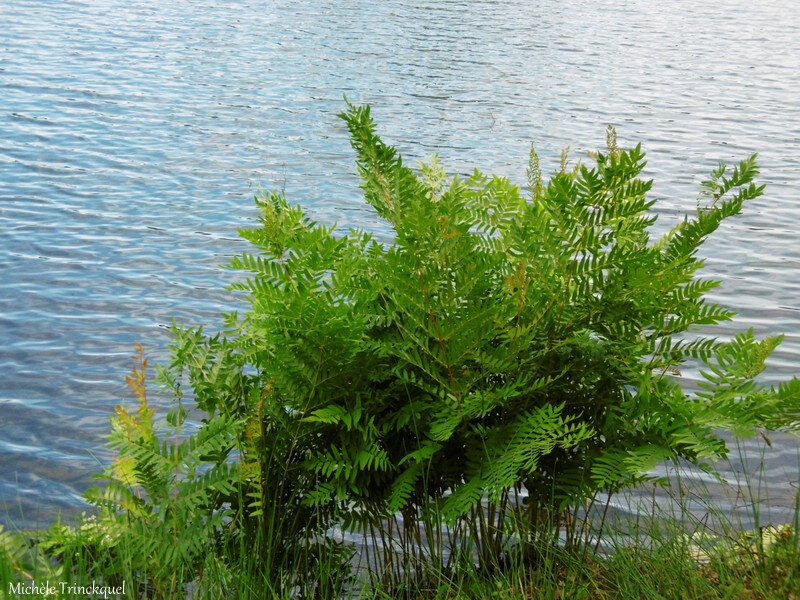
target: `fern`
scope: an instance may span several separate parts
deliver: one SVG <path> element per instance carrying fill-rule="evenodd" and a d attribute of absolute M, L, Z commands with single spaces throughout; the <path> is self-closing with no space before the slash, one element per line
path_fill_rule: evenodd
<path fill-rule="evenodd" d="M 226 316 L 226 336 L 173 326 L 173 360 L 158 376 L 177 401 L 161 437 L 144 392 L 144 360 L 140 352 L 129 382 L 140 401 L 136 413 L 117 408 L 111 442 L 119 455 L 103 476 L 107 486 L 90 494 L 107 519 L 138 541 L 152 580 L 162 588 L 174 586 L 173 571 L 199 569 L 208 542 L 242 549 L 254 538 L 268 541 L 256 549 L 271 589 L 293 589 L 281 574 L 287 565 L 313 567 L 317 543 L 336 522 L 353 533 L 396 540 L 402 569 L 421 559 L 447 561 L 440 528 L 449 526 L 452 551 L 496 565 L 513 538 L 530 550 L 535 539 L 566 530 L 569 544 L 580 541 L 572 516 L 595 497 L 644 481 L 661 461 L 686 460 L 714 473 L 709 462 L 727 455 L 724 430 L 743 437 L 764 428 L 797 431 L 800 420 L 800 381 L 765 387 L 758 378 L 781 337 L 758 340 L 748 331 L 726 342 L 704 335 L 702 327 L 732 319 L 733 312 L 706 299 L 719 282 L 702 278 L 698 250 L 705 239 L 762 193 L 755 154 L 730 171 L 721 165 L 703 186 L 706 204 L 659 239 L 652 240 L 651 182 L 640 177 L 646 163 L 642 146 L 624 150 L 609 127 L 606 150 L 570 168 L 565 150 L 558 172 L 545 180 L 534 148 L 529 155 L 527 195 L 506 179 L 478 172 L 448 179 L 436 156 L 416 173 L 379 137 L 369 108 L 348 104 L 344 113 L 366 202 L 392 235 L 392 243 L 381 244 L 365 232 L 317 224 L 279 193 L 258 194 L 258 225 L 239 232 L 254 248 L 232 259 L 229 266 L 245 275 L 229 287 L 248 301 L 248 311 Z M 183 389 L 206 417 L 196 434 L 184 433 Z M 700 391 L 683 384 L 681 370 L 700 365 L 705 381 Z M 382 556 L 390 574 L 400 572 L 393 549 Z"/>
<path fill-rule="evenodd" d="M 154 411 L 147 402 L 145 377 L 147 364 L 142 347 L 138 345 L 132 374 L 126 379 L 138 402 L 138 410 L 133 415 L 119 405 L 112 420 L 111 447 L 117 450 L 116 458 L 106 471 L 96 477 L 105 482 L 104 488 L 92 488 L 86 495 L 87 499 L 103 510 L 100 517 L 105 532 L 113 531 L 116 538 L 123 537 L 137 559 L 137 568 L 161 594 L 174 594 L 186 574 L 194 574 L 207 548 L 223 525 L 229 513 L 220 507 L 218 499 L 232 493 L 238 480 L 234 466 L 225 461 L 236 440 L 238 424 L 227 416 L 212 417 L 202 424 L 196 434 L 182 439 L 182 429 L 187 413 L 180 405 L 171 415 L 163 442 L 159 437 L 153 421 Z"/>
<path fill-rule="evenodd" d="M 258 350 L 255 365 L 273 384 L 308 441 L 305 466 L 318 482 L 306 501 L 316 506 L 332 501 L 349 501 L 352 512 L 387 516 L 396 511 L 420 517 L 432 506 L 453 525 L 475 514 L 483 499 L 495 505 L 524 485 L 535 507 L 527 514 L 554 513 L 603 491 L 614 491 L 642 480 L 659 461 L 682 459 L 697 462 L 724 456 L 727 450 L 717 431 L 722 428 L 744 436 L 760 426 L 792 428 L 797 411 L 795 384 L 766 389 L 755 380 L 777 339 L 760 342 L 745 336 L 726 344 L 698 334 L 697 327 L 729 320 L 734 313 L 704 298 L 719 282 L 697 278 L 702 262 L 695 255 L 703 240 L 764 190 L 753 181 L 758 172 L 754 156 L 740 163 L 729 176 L 721 167 L 704 186 L 711 202 L 659 240 L 650 241 L 650 182 L 639 178 L 646 161 L 641 147 L 623 150 L 609 127 L 606 153 L 592 154 L 593 164 L 568 168 L 565 150 L 559 171 L 545 182 L 535 150 L 531 151 L 528 170 L 529 201 L 507 180 L 479 173 L 446 182 L 437 157 L 416 175 L 376 133 L 369 108 L 350 105 L 342 117 L 349 128 L 366 201 L 394 232 L 394 242 L 386 247 L 358 231 L 340 233 L 314 223 L 276 194 L 260 200 L 262 227 L 243 234 L 261 249 L 260 256 L 241 255 L 230 266 L 256 274 L 235 288 L 247 293 L 252 309 L 238 321 L 236 347 Z M 705 363 L 709 389 L 693 394 L 680 385 L 680 368 L 689 361 Z"/>

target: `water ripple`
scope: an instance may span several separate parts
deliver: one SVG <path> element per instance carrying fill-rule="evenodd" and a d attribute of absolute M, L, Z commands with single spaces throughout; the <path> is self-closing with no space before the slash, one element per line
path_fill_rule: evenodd
<path fill-rule="evenodd" d="M 710 273 L 725 280 L 714 297 L 741 313 L 736 325 L 753 324 L 758 334 L 787 333 L 765 377 L 772 380 L 796 374 L 800 358 L 800 210 L 800 14 L 777 0 L 655 3 L 644 0 L 498 2 L 489 0 L 363 1 L 244 0 L 200 6 L 185 0 L 165 3 L 113 0 L 46 2 L 5 0 L 0 6 L 0 296 L 0 519 L 50 522 L 52 508 L 75 512 L 103 450 L 97 450 L 114 404 L 126 397 L 122 382 L 134 342 L 143 341 L 154 359 L 165 358 L 168 321 L 219 324 L 218 313 L 231 308 L 231 298 L 220 289 L 229 276 L 217 267 L 244 246 L 233 233 L 255 219 L 251 198 L 259 186 L 283 188 L 319 220 L 385 232 L 361 202 L 345 128 L 337 119 L 343 93 L 356 102 L 371 102 L 382 132 L 413 162 L 440 150 L 446 166 L 466 172 L 476 165 L 524 182 L 528 144 L 534 140 L 546 166 L 556 167 L 561 147 L 571 145 L 576 156 L 603 142 L 606 123 L 617 124 L 622 143 L 644 142 L 662 230 L 695 207 L 699 182 L 719 160 L 734 160 L 758 150 L 768 192 L 705 248 Z M 797 444 L 780 436 L 765 471 L 774 497 L 786 497 L 797 478 Z"/>

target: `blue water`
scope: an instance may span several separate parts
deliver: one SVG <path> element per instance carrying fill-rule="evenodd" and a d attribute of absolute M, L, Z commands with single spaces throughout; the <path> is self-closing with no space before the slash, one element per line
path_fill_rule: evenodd
<path fill-rule="evenodd" d="M 758 334 L 787 333 L 765 376 L 770 381 L 799 373 L 800 350 L 800 12 L 786 2 L 606 1 L 294 1 L 199 3 L 186 2 L 2 0 L 0 18 L 0 522 L 50 523 L 55 508 L 71 514 L 84 508 L 80 497 L 105 454 L 100 447 L 114 404 L 131 399 L 123 384 L 135 342 L 142 341 L 153 361 L 167 357 L 169 319 L 217 327 L 219 311 L 231 309 L 233 298 L 221 289 L 231 276 L 218 266 L 244 247 L 234 232 L 254 219 L 252 197 L 259 187 L 281 188 L 319 220 L 382 231 L 372 212 L 360 200 L 346 132 L 336 115 L 343 107 L 342 96 L 372 104 L 383 135 L 413 161 L 439 151 L 450 172 L 469 172 L 474 165 L 524 182 L 528 145 L 534 140 L 546 166 L 556 167 L 560 148 L 570 144 L 576 157 L 604 143 L 606 123 L 616 124 L 622 144 L 644 143 L 662 230 L 696 206 L 698 184 L 718 160 L 735 160 L 758 150 L 767 192 L 707 245 L 708 271 L 724 279 L 714 298 L 741 312 L 736 325 L 752 324 Z M 786 507 L 797 484 L 800 446 L 787 436 L 776 436 L 764 473 L 775 506 Z M 759 446 L 750 443 L 744 450 L 755 459 Z"/>

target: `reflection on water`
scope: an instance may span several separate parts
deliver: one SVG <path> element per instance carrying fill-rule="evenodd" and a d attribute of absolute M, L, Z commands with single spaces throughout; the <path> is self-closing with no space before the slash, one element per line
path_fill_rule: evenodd
<path fill-rule="evenodd" d="M 617 124 L 622 143 L 645 143 L 662 229 L 695 207 L 699 180 L 720 160 L 733 160 L 759 150 L 768 192 L 706 247 L 709 271 L 725 280 L 713 298 L 731 306 L 760 334 L 786 332 L 786 342 L 774 356 L 767 378 L 794 375 L 800 362 L 800 147 L 800 14 L 778 1 L 667 2 L 491 1 L 290 1 L 205 3 L 104 0 L 51 2 L 5 0 L 0 6 L 0 443 L 0 521 L 51 522 L 53 509 L 81 510 L 80 496 L 103 453 L 99 448 L 112 406 L 127 395 L 122 384 L 135 341 L 144 341 L 152 358 L 165 357 L 169 320 L 218 325 L 218 311 L 231 308 L 231 297 L 220 288 L 228 276 L 217 266 L 243 247 L 234 232 L 254 217 L 251 199 L 258 186 L 283 188 L 320 220 L 382 231 L 371 212 L 361 203 L 345 129 L 335 116 L 343 107 L 342 96 L 372 104 L 382 133 L 413 161 L 439 150 L 450 169 L 468 172 L 474 165 L 523 181 L 528 145 L 533 139 L 546 164 L 557 165 L 559 148 L 569 144 L 577 154 L 603 143 L 606 123 Z M 798 444 L 777 436 L 764 473 L 774 505 L 786 505 L 798 472 Z"/>

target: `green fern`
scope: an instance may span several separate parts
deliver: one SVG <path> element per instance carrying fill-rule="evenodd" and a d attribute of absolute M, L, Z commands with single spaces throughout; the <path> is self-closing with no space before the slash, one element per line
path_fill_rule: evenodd
<path fill-rule="evenodd" d="M 644 480 L 659 461 L 682 459 L 702 463 L 727 455 L 720 428 L 745 436 L 760 427 L 793 428 L 797 417 L 797 383 L 767 389 L 755 380 L 778 339 L 756 340 L 746 334 L 727 343 L 700 335 L 697 327 L 729 320 L 734 313 L 704 298 L 719 282 L 697 278 L 702 262 L 695 254 L 703 240 L 764 190 L 752 181 L 758 173 L 754 156 L 740 163 L 728 177 L 721 167 L 704 186 L 711 202 L 657 241 L 651 241 L 650 182 L 639 178 L 646 161 L 640 146 L 624 151 L 610 127 L 607 153 L 592 154 L 593 164 L 568 168 L 565 151 L 560 170 L 545 183 L 534 149 L 528 165 L 529 201 L 510 181 L 477 173 L 446 182 L 437 157 L 417 175 L 377 136 L 369 108 L 350 105 L 342 116 L 350 132 L 365 200 L 394 233 L 393 244 L 379 244 L 362 231 L 341 232 L 315 224 L 278 194 L 259 199 L 261 226 L 241 233 L 261 251 L 233 259 L 231 267 L 252 272 L 251 278 L 233 286 L 247 294 L 252 309 L 236 321 L 234 345 L 272 386 L 306 443 L 304 465 L 317 486 L 305 496 L 312 506 L 339 501 L 350 513 L 387 518 L 398 509 L 412 521 L 434 511 L 456 528 L 470 521 L 484 501 L 495 514 L 514 490 L 527 489 L 529 521 L 543 512 L 554 516 L 602 491 L 611 492 Z M 705 366 L 709 384 L 700 394 L 683 390 L 680 368 L 698 362 Z"/>
<path fill-rule="evenodd" d="M 369 108 L 349 104 L 342 116 L 350 133 L 365 200 L 391 235 L 391 243 L 379 243 L 369 233 L 317 224 L 279 193 L 258 194 L 258 225 L 239 232 L 254 248 L 232 259 L 229 267 L 246 273 L 229 287 L 247 298 L 247 312 L 227 315 L 225 336 L 174 327 L 173 360 L 158 376 L 176 398 L 165 436 L 160 438 L 144 393 L 143 357 L 129 382 L 139 398 L 138 412 L 116 411 L 111 442 L 119 455 L 103 476 L 107 487 L 89 494 L 106 517 L 138 543 L 151 580 L 163 590 L 175 586 L 174 572 L 200 570 L 204 545 L 215 542 L 242 553 L 253 538 L 271 590 L 291 590 L 315 564 L 320 539 L 336 523 L 356 534 L 393 541 L 381 557 L 381 577 L 395 576 L 420 560 L 444 562 L 459 554 L 496 567 L 514 539 L 529 553 L 536 539 L 556 540 L 565 529 L 569 545 L 581 541 L 573 516 L 598 496 L 650 479 L 653 468 L 663 461 L 687 460 L 712 473 L 710 462 L 728 455 L 722 431 L 745 437 L 763 428 L 797 431 L 800 420 L 800 380 L 767 387 L 757 379 L 781 337 L 757 340 L 750 331 L 727 341 L 705 336 L 702 327 L 732 319 L 733 312 L 705 298 L 720 282 L 698 277 L 703 264 L 697 253 L 704 240 L 761 193 L 755 154 L 729 171 L 721 165 L 703 186 L 708 204 L 654 241 L 651 182 L 640 178 L 646 163 L 641 146 L 623 150 L 609 127 L 606 150 L 571 168 L 564 151 L 559 171 L 545 180 L 534 148 L 529 157 L 527 195 L 506 179 L 478 172 L 448 180 L 436 157 L 416 173 L 378 136 Z M 183 387 L 206 418 L 196 433 L 184 436 Z M 705 381 L 699 391 L 683 383 L 681 370 L 700 366 Z M 443 548 L 442 526 L 450 531 L 450 554 Z"/>
<path fill-rule="evenodd" d="M 119 405 L 112 420 L 111 447 L 117 451 L 116 458 L 106 471 L 97 478 L 105 482 L 104 487 L 90 489 L 86 498 L 101 509 L 102 532 L 114 532 L 114 540 L 124 536 L 127 548 L 137 559 L 138 572 L 146 576 L 146 584 L 153 585 L 160 594 L 174 595 L 181 583 L 192 579 L 208 548 L 229 517 L 229 512 L 221 508 L 219 499 L 234 493 L 238 479 L 235 467 L 226 461 L 238 435 L 238 424 L 227 416 L 221 415 L 207 419 L 195 434 L 187 437 L 182 434 L 187 413 L 180 405 L 170 416 L 164 440 L 159 439 L 153 420 L 154 412 L 147 402 L 145 383 L 147 362 L 139 345 L 128 383 L 138 400 L 139 408 L 133 415 Z"/>

